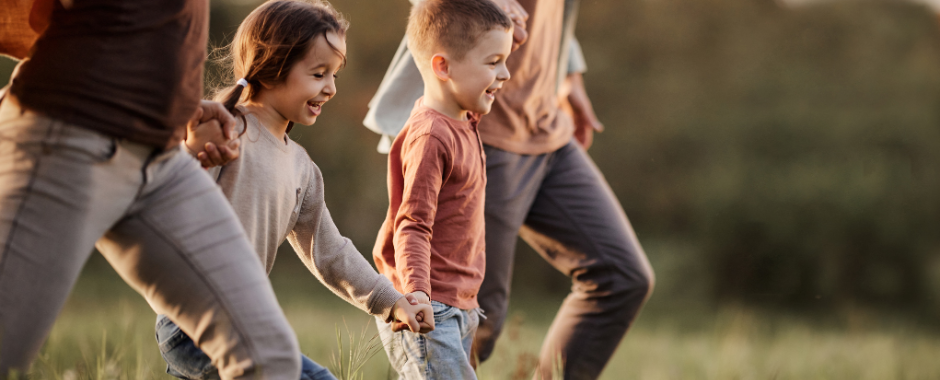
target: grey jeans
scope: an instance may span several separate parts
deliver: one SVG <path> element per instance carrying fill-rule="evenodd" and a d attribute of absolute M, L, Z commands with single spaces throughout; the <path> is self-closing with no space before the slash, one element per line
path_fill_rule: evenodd
<path fill-rule="evenodd" d="M 559 311 L 543 343 L 540 360 L 542 378 L 551 378 L 551 370 L 560 353 L 564 365 L 565 379 L 596 379 L 607 363 L 652 290 L 653 272 L 629 222 L 618 201 L 603 176 L 585 152 L 573 141 L 555 152 L 539 155 L 520 155 L 485 146 L 487 173 L 485 216 L 486 228 L 486 274 L 477 299 L 487 314 L 476 335 L 475 351 L 480 360 L 486 360 L 491 354 L 506 318 L 517 234 L 558 270 L 572 278 L 572 290 Z"/>
<path fill-rule="evenodd" d="M 20 108 L 10 95 L 0 103 L 0 378 L 5 378 L 9 370 L 27 371 L 39 351 L 93 247 L 97 248 L 124 280 L 147 300 L 156 312 L 166 314 L 210 356 L 224 378 L 298 379 L 300 371 L 300 355 L 296 338 L 277 302 L 269 281 L 236 216 L 219 189 L 190 156 L 176 148 L 159 153 L 153 147 L 122 141 Z"/>

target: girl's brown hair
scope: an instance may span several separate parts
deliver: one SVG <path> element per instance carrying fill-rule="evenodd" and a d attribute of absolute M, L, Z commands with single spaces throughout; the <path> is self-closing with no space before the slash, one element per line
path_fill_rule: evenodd
<path fill-rule="evenodd" d="M 348 27 L 348 22 L 328 3 L 316 0 L 272 0 L 263 4 L 250 13 L 239 27 L 231 44 L 223 48 L 224 54 L 221 59 L 226 67 L 231 66 L 230 72 L 233 76 L 228 83 L 243 78 L 248 82 L 248 86 L 235 85 L 219 89 L 214 98 L 222 103 L 234 115 L 244 117 L 236 107 L 239 103 L 255 96 L 261 88 L 262 84 L 273 86 L 282 83 L 293 66 L 307 54 L 317 36 L 323 35 L 326 42 L 334 51 L 342 57 L 345 65 L 345 56 L 325 37 L 329 31 L 343 37 Z M 289 122 L 287 132 L 292 128 L 294 122 Z"/>

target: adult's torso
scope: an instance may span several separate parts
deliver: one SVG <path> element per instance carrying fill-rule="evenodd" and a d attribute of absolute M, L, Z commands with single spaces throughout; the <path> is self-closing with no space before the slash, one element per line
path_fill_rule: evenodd
<path fill-rule="evenodd" d="M 557 150 L 569 141 L 573 133 L 573 124 L 569 116 L 560 110 L 557 92 L 558 63 L 563 28 L 564 0 L 519 0 L 530 16 L 527 23 L 528 41 L 510 55 L 507 65 L 512 76 L 497 95 L 490 114 L 482 118 L 479 126 L 481 138 L 485 144 L 504 150 L 520 154 L 540 154 Z"/>
<path fill-rule="evenodd" d="M 112 136 L 159 147 L 171 145 L 182 137 L 182 128 L 193 113 L 202 95 L 202 69 L 206 55 L 208 12 L 208 0 L 75 0 L 67 10 L 57 1 L 48 29 L 37 41 L 29 61 L 24 64 L 10 88 L 24 106 L 52 117 Z"/>

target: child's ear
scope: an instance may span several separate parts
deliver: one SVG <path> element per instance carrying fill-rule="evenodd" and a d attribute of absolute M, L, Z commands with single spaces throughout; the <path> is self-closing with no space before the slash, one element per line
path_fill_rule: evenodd
<path fill-rule="evenodd" d="M 435 54 L 431 59 L 431 64 L 432 70 L 437 78 L 443 81 L 449 80 L 450 76 L 449 73 L 449 63 L 448 59 L 444 56 L 440 54 Z"/>

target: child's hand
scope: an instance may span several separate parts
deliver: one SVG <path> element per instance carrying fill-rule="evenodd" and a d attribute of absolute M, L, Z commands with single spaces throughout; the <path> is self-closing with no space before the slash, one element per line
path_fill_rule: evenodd
<path fill-rule="evenodd" d="M 188 150 L 194 154 L 203 167 L 207 168 L 226 164 L 237 158 L 239 154 L 238 149 L 240 142 L 235 136 L 233 129 L 235 124 L 235 119 L 220 103 L 203 100 L 187 126 L 187 135 L 185 143 Z"/>
<path fill-rule="evenodd" d="M 413 332 L 420 333 L 427 333 L 434 330 L 433 310 L 428 297 L 424 292 L 415 292 L 406 295 L 399 299 L 393 307 L 393 312 L 392 330 L 396 332 L 407 329 Z"/>

